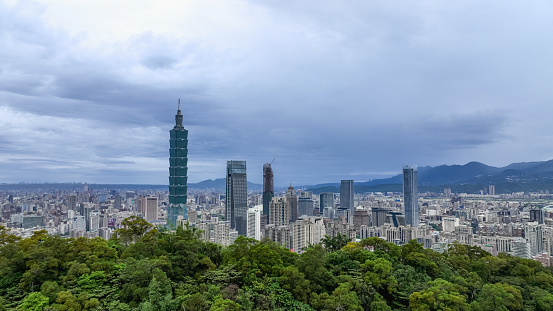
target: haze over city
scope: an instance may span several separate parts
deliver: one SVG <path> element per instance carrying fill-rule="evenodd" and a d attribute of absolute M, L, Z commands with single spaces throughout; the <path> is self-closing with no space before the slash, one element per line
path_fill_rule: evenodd
<path fill-rule="evenodd" d="M 63 182 L 168 184 L 168 142 L 179 97 L 189 140 L 188 182 L 224 177 L 227 160 L 247 160 L 249 181 L 261 183 L 261 165 L 277 157 L 273 165 L 276 185 L 309 184 L 388 177 L 400 173 L 404 164 L 432 165 L 463 164 L 474 160 L 499 167 L 514 162 L 550 160 L 553 156 L 552 96 L 553 4 L 546 1 L 527 2 L 508 1 L 418 2 L 250 1 L 195 1 L 136 2 L 0 1 L 0 182 Z"/>

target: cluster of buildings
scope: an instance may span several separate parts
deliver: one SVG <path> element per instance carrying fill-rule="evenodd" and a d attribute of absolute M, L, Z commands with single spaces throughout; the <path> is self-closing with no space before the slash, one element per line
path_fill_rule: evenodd
<path fill-rule="evenodd" d="M 121 221 L 131 216 L 140 217 L 156 225 L 164 224 L 166 222 L 157 220 L 166 218 L 167 195 L 165 191 L 144 190 L 139 192 L 103 189 L 99 190 L 90 189 L 85 183 L 82 190 L 55 190 L 51 191 L 31 190 L 10 191 L 0 194 L 0 225 L 10 228 L 12 232 L 23 237 L 27 237 L 37 230 L 45 230 L 50 234 L 76 238 L 81 237 L 101 237 L 107 239 L 111 238 L 115 230 L 120 227 Z"/>
<path fill-rule="evenodd" d="M 295 190 L 291 184 L 285 192 L 276 193 L 274 187 L 274 174 L 270 163 L 263 164 L 263 190 L 261 195 L 251 192 L 248 196 L 247 186 L 246 161 L 227 161 L 225 205 L 214 209 L 206 209 L 201 206 L 192 207 L 187 210 L 187 218 L 180 219 L 179 225 L 188 225 L 202 230 L 202 239 L 229 246 L 240 235 L 261 240 L 265 237 L 301 254 L 310 244 L 317 244 L 326 236 L 335 237 L 339 234 L 346 236 L 351 240 L 373 236 L 385 237 L 398 244 L 405 243 L 412 239 L 425 239 L 431 236 L 429 226 L 419 227 L 419 211 L 416 167 L 410 166 L 404 167 L 404 180 L 403 205 L 394 200 L 385 204 L 388 208 L 372 205 L 371 200 L 365 201 L 354 195 L 354 180 L 341 180 L 340 193 L 322 193 L 315 195 L 310 191 Z M 374 195 L 366 198 L 375 199 Z M 425 241 L 428 246 L 432 241 Z"/>
<path fill-rule="evenodd" d="M 16 234 L 28 236 L 38 229 L 45 229 L 51 234 L 73 237 L 101 237 L 109 239 L 125 218 L 132 216 L 142 217 L 155 225 L 173 229 L 180 225 L 198 229 L 202 239 L 223 245 L 230 245 L 240 235 L 260 240 L 267 238 L 300 254 L 311 244 L 317 244 L 326 236 L 331 238 L 342 234 L 352 241 L 372 237 L 378 237 L 399 245 L 414 239 L 428 248 L 443 251 L 455 242 L 481 247 L 495 255 L 503 251 L 518 257 L 538 259 L 545 265 L 550 265 L 550 255 L 553 251 L 553 206 L 548 206 L 551 198 L 548 191 L 539 193 L 516 193 L 509 195 L 496 195 L 494 185 L 487 186 L 479 195 L 455 194 L 447 187 L 443 193 L 418 193 L 417 167 L 403 166 L 403 192 L 355 194 L 354 180 L 341 180 L 339 193 L 315 193 L 290 186 L 286 189 L 275 190 L 272 163 L 262 165 L 263 187 L 261 192 L 247 191 L 246 161 L 228 161 L 226 169 L 226 190 L 222 193 L 213 190 L 191 191 L 187 188 L 188 132 L 182 124 L 183 118 L 179 104 L 174 127 L 170 131 L 169 190 L 143 190 L 136 192 L 122 189 L 93 191 L 85 184 L 82 191 L 24 192 L 0 192 L 0 224 L 13 229 Z"/>

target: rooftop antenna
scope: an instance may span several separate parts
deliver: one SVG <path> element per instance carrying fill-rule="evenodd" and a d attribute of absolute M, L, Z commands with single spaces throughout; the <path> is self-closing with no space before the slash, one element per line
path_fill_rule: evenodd
<path fill-rule="evenodd" d="M 270 165 L 272 165 L 276 158 L 276 157 L 271 161 Z"/>
<path fill-rule="evenodd" d="M 178 100 L 178 110 L 180 110 L 180 97 Z"/>

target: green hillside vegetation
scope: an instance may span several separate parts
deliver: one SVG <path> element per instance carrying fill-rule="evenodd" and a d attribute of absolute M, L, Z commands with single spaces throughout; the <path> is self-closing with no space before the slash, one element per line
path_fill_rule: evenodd
<path fill-rule="evenodd" d="M 359 243 L 347 242 L 344 236 L 325 238 L 321 244 L 311 246 L 301 256 L 268 240 L 261 241 L 240 237 L 228 248 L 200 240 L 196 229 L 179 229 L 175 232 L 158 231 L 141 219 L 132 218 L 126 220 L 124 229 L 118 230 L 118 237 L 107 241 L 100 238 L 65 239 L 58 236 L 48 236 L 45 231 L 37 231 L 29 238 L 19 239 L 0 226 L 0 310 L 188 310 L 452 310 L 553 310 L 553 275 L 538 262 L 502 254 L 495 257 L 479 248 L 456 244 L 443 254 L 432 251 L 413 241 L 401 247 L 377 238 L 368 238 Z"/>

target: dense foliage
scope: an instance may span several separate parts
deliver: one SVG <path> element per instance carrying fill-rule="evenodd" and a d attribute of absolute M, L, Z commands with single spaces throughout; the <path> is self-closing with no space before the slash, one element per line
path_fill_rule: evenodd
<path fill-rule="evenodd" d="M 199 240 L 196 229 L 179 229 L 175 232 L 165 232 L 152 229 L 139 219 L 128 219 L 117 237 L 107 241 L 100 238 L 65 239 L 39 231 L 29 238 L 19 239 L 0 226 L 0 310 L 288 310 L 553 310 L 553 275 L 538 262 L 500 254 L 497 258 L 479 248 L 455 244 L 444 255 L 422 247 L 414 241 L 400 247 L 377 238 L 369 238 L 357 243 L 347 243 L 342 236 L 324 239 L 322 244 L 311 246 L 300 256 L 270 241 L 261 241 L 240 237 L 228 248 Z"/>

